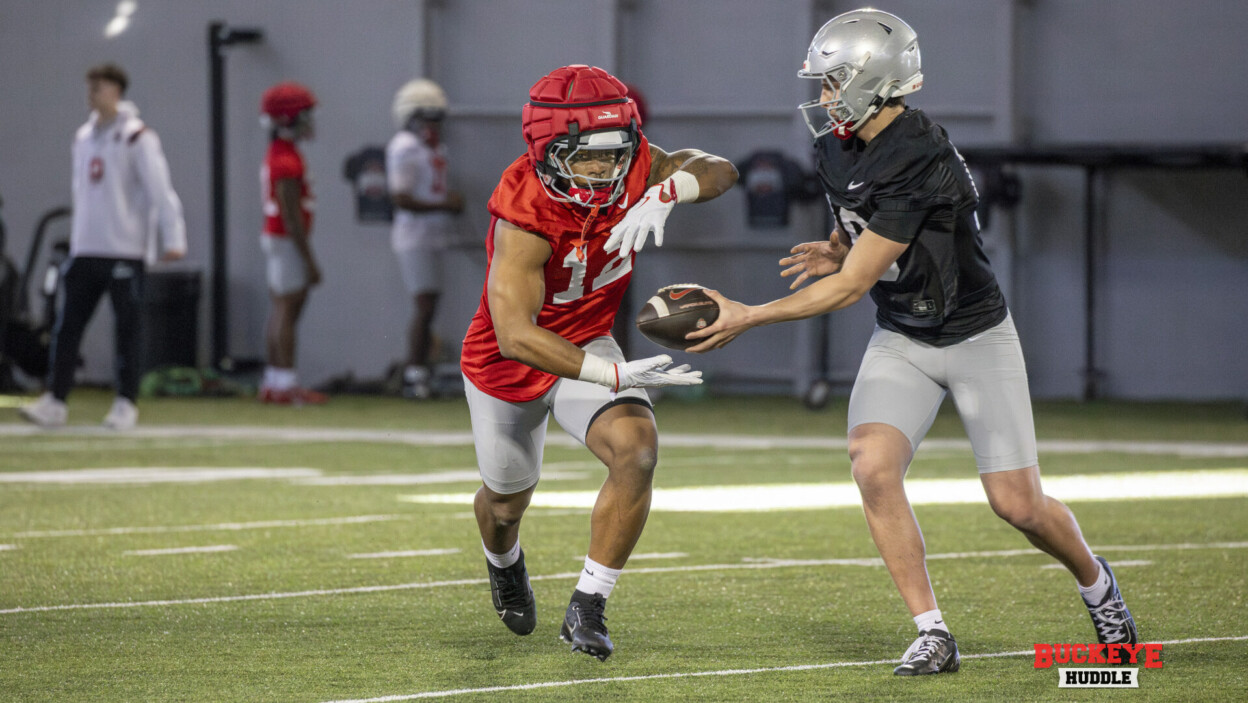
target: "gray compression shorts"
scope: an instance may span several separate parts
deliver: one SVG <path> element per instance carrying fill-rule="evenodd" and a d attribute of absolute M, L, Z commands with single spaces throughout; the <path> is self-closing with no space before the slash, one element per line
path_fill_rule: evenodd
<path fill-rule="evenodd" d="M 261 234 L 261 246 L 266 258 L 266 280 L 269 290 L 276 295 L 286 295 L 306 289 L 308 285 L 308 277 L 307 268 L 302 256 L 292 240 L 287 236 L 274 236 Z"/>
<path fill-rule="evenodd" d="M 469 407 L 478 464 L 483 483 L 494 492 L 506 495 L 521 492 L 537 484 L 539 479 L 548 417 L 552 414 L 563 429 L 584 445 L 591 424 L 602 412 L 614 405 L 630 403 L 652 406 L 644 390 L 635 388 L 615 393 L 601 385 L 562 377 L 541 398 L 521 403 L 504 401 L 484 393 L 465 377 L 465 391 Z M 609 337 L 599 337 L 581 347 L 611 362 L 623 362 L 624 357 L 615 340 Z"/>
<path fill-rule="evenodd" d="M 443 251 L 438 248 L 424 248 L 414 247 L 394 250 L 405 286 L 410 294 L 415 295 L 431 293 L 436 294 L 441 292 L 443 288 L 442 272 L 443 268 Z"/>
<path fill-rule="evenodd" d="M 915 451 L 932 424 L 946 393 L 951 394 L 970 440 L 980 473 L 1014 470 L 1039 464 L 1026 370 L 1019 340 L 1011 316 L 998 325 L 962 342 L 946 347 L 936 347 L 917 342 L 904 335 L 877 327 L 866 351 L 852 391 L 848 412 L 849 428 L 868 423 L 884 423 L 900 429 L 908 438 Z"/>

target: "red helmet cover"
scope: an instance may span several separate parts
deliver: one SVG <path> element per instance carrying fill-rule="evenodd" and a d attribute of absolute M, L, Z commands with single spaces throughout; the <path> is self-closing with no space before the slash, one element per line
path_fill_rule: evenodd
<path fill-rule="evenodd" d="M 261 112 L 281 122 L 289 122 L 294 120 L 300 113 L 317 105 L 317 99 L 310 89 L 296 82 L 289 81 L 275 84 L 263 93 L 261 104 Z"/>
<path fill-rule="evenodd" d="M 528 147 L 528 157 L 531 165 L 540 172 L 549 146 L 553 140 L 569 134 L 573 123 L 577 125 L 577 132 L 613 128 L 629 129 L 633 126 L 640 127 L 641 119 L 635 102 L 629 97 L 626 85 L 602 69 L 585 65 L 569 65 L 553 71 L 535 83 L 529 94 L 530 102 L 525 105 L 522 112 L 523 135 Z"/>

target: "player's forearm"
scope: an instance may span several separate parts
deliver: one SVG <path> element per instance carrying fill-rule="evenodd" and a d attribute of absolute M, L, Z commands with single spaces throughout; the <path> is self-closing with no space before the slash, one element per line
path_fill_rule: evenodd
<path fill-rule="evenodd" d="M 433 202 L 420 200 L 406 193 L 391 194 L 391 202 L 395 207 L 412 212 L 419 213 L 423 213 L 446 210 L 450 209 L 446 201 L 441 201 Z"/>
<path fill-rule="evenodd" d="M 496 326 L 500 352 L 504 357 L 561 377 L 575 378 L 579 376 L 585 352 L 560 336 L 534 324 L 512 326 Z"/>
<path fill-rule="evenodd" d="M 753 327 L 781 322 L 805 319 L 848 307 L 860 300 L 869 288 L 858 285 L 850 278 L 838 274 L 824 277 L 789 296 L 758 306 L 748 308 L 747 320 Z"/>
<path fill-rule="evenodd" d="M 698 195 L 690 202 L 703 202 L 717 197 L 730 189 L 738 181 L 738 173 L 734 165 L 725 159 L 709 154 L 701 153 L 681 163 L 677 170 L 691 174 L 696 178 L 698 185 Z"/>

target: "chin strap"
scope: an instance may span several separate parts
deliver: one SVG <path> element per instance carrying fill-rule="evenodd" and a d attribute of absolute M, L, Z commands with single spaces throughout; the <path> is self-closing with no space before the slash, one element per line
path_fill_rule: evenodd
<path fill-rule="evenodd" d="M 601 189 L 574 187 L 568 187 L 568 194 L 578 203 L 588 207 L 589 206 L 597 207 L 609 204 L 614 189 Z"/>

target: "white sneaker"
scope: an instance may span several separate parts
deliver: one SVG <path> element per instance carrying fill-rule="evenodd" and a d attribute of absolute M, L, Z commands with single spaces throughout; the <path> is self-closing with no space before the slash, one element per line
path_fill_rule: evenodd
<path fill-rule="evenodd" d="M 20 415 L 28 421 L 45 428 L 52 428 L 65 426 L 67 419 L 67 405 L 62 401 L 58 400 L 50 393 L 44 393 L 35 401 L 19 408 Z"/>
<path fill-rule="evenodd" d="M 117 397 L 103 421 L 103 425 L 108 428 L 121 431 L 133 429 L 137 423 L 138 415 L 138 410 L 134 403 L 123 397 Z"/>

